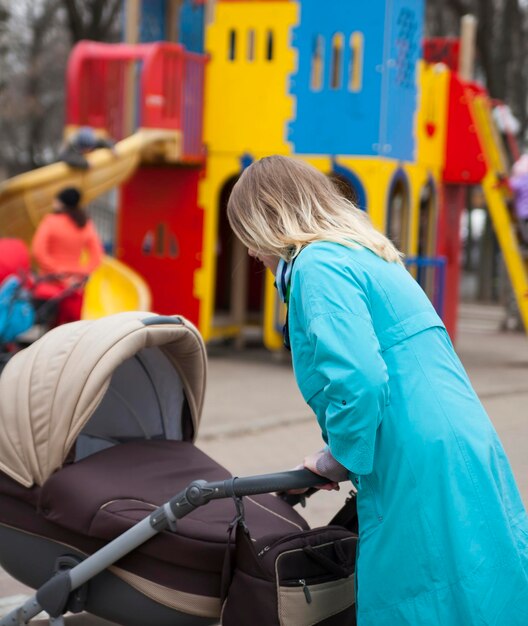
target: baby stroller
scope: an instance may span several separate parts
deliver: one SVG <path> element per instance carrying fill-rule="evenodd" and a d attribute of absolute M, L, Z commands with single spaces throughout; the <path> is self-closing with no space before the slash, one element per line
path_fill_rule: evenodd
<path fill-rule="evenodd" d="M 24 242 L 14 238 L 0 238 L 0 360 L 6 361 L 12 349 L 10 345 L 20 333 L 24 332 L 33 325 L 35 317 L 34 310 L 31 304 L 29 293 L 23 286 L 25 279 L 30 273 L 30 254 Z"/>
<path fill-rule="evenodd" d="M 206 382 L 205 348 L 197 329 L 181 317 L 159 317 L 151 313 L 124 313 L 93 321 L 80 321 L 55 328 L 10 360 L 0 379 L 0 565 L 17 580 L 38 590 L 35 596 L 0 621 L 1 626 L 25 624 L 43 609 L 58 620 L 67 611 L 83 610 L 123 625 L 200 626 L 219 622 L 221 574 L 226 552 L 228 527 L 237 513 L 234 497 L 244 497 L 245 517 L 254 539 L 308 529 L 306 522 L 286 501 L 270 493 L 312 486 L 328 481 L 305 470 L 234 480 L 227 471 L 193 445 L 199 425 Z"/>
<path fill-rule="evenodd" d="M 0 371 L 15 352 L 46 332 L 56 322 L 58 308 L 61 302 L 83 287 L 86 281 L 86 276 L 78 274 L 65 273 L 36 276 L 30 272 L 30 254 L 24 242 L 18 239 L 2 238 L 0 242 Z M 30 329 L 34 329 L 31 338 L 26 334 Z"/>

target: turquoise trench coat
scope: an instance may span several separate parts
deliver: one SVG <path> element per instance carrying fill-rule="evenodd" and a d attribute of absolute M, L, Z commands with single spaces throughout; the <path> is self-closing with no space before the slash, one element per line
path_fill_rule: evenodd
<path fill-rule="evenodd" d="M 295 261 L 291 279 L 288 316 L 295 377 L 304 398 L 316 414 L 324 439 L 336 459 L 347 468 L 356 487 L 360 532 L 357 566 L 357 609 L 359 626 L 468 626 L 473 625 L 528 626 L 528 525 L 526 513 L 502 445 L 455 352 L 443 324 L 420 287 L 401 265 L 386 262 L 365 248 L 352 248 L 320 241 L 306 247 Z"/>

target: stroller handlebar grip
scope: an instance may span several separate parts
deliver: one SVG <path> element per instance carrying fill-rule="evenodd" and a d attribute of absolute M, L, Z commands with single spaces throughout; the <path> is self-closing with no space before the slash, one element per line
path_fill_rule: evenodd
<path fill-rule="evenodd" d="M 236 478 L 234 482 L 234 496 L 256 495 L 260 493 L 281 492 L 285 492 L 295 489 L 302 489 L 315 487 L 328 483 L 329 479 L 314 473 L 307 469 L 300 469 L 264 475 L 240 478 Z"/>
<path fill-rule="evenodd" d="M 189 512 L 189 508 L 195 508 L 203 505 L 212 500 L 232 497 L 236 498 L 246 496 L 301 489 L 307 489 L 328 483 L 329 479 L 316 474 L 307 469 L 302 469 L 240 478 L 236 477 L 220 481 L 210 482 L 199 480 L 193 482 L 183 491 L 170 501 L 170 507 L 177 518 L 182 517 Z"/>

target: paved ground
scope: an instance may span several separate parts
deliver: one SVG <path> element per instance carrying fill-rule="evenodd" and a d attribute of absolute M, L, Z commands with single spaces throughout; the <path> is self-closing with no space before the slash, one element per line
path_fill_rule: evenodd
<path fill-rule="evenodd" d="M 210 364 L 207 395 L 198 446 L 237 475 L 248 475 L 290 468 L 301 461 L 305 453 L 318 449 L 321 443 L 315 421 L 295 385 L 290 365 L 286 359 L 280 360 L 261 349 L 255 348 L 236 353 L 224 347 L 214 346 L 209 349 Z M 461 309 L 457 349 L 475 387 L 498 431 L 511 461 L 524 501 L 528 504 L 528 339 L 522 334 L 499 332 L 502 313 L 498 308 L 467 305 Z M 305 516 L 312 525 L 326 523 L 347 493 L 319 493 L 306 509 Z M 0 616 L 31 592 L 0 570 Z M 105 623 L 84 616 L 68 619 L 68 624 L 101 626 Z"/>

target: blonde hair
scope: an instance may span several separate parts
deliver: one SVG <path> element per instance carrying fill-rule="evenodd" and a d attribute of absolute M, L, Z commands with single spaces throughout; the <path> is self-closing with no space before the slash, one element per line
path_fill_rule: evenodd
<path fill-rule="evenodd" d="M 374 228 L 368 216 L 340 193 L 332 181 L 324 174 L 304 162 L 281 156 L 270 156 L 255 162 L 244 171 L 232 190 L 227 209 L 228 219 L 235 234 L 247 247 L 260 253 L 278 256 L 288 261 L 295 257 L 306 244 L 316 241 L 331 241 L 350 247 L 364 246 L 387 261 L 401 263 L 402 255 L 386 236 Z"/>

